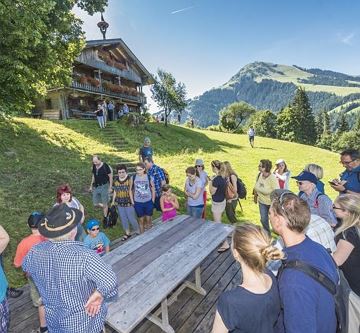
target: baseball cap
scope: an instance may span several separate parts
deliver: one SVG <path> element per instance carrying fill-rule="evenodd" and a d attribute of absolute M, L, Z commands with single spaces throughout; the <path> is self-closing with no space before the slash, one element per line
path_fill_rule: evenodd
<path fill-rule="evenodd" d="M 100 226 L 100 222 L 98 220 L 94 219 L 90 219 L 87 223 L 86 226 L 87 230 L 91 230 L 94 226 Z"/>
<path fill-rule="evenodd" d="M 277 165 L 283 163 L 285 163 L 284 159 L 279 159 L 274 163 Z"/>
<path fill-rule="evenodd" d="M 36 211 L 35 211 L 30 214 L 30 215 L 27 222 L 29 227 L 33 229 L 37 229 L 40 221 L 44 218 L 44 213 Z"/>
<path fill-rule="evenodd" d="M 299 181 L 307 181 L 311 182 L 315 184 L 317 184 L 318 180 L 317 178 L 314 174 L 307 171 L 303 171 L 297 176 L 291 178 L 293 178 Z"/>

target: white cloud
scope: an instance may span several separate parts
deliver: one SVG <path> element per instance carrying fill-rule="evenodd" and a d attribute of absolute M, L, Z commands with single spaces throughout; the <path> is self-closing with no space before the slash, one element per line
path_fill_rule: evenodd
<path fill-rule="evenodd" d="M 340 42 L 346 45 L 350 45 L 354 44 L 352 42 L 355 36 L 355 33 L 353 32 L 345 34 L 343 33 L 338 33 L 337 36 Z"/>
<path fill-rule="evenodd" d="M 171 15 L 179 13 L 186 11 L 187 11 L 194 8 L 196 6 L 191 6 L 187 7 L 177 10 L 171 12 Z"/>

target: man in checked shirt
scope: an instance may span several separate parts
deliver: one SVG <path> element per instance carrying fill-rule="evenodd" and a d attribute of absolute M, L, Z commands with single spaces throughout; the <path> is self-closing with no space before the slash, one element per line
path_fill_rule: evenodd
<path fill-rule="evenodd" d="M 38 229 L 41 235 L 49 239 L 32 247 L 22 264 L 22 269 L 31 276 L 40 293 L 44 305 L 49 332 L 60 333 L 98 333 L 102 332 L 107 311 L 107 307 L 104 301 L 117 295 L 118 289 L 116 276 L 111 267 L 104 263 L 100 257 L 93 251 L 84 247 L 83 243 L 74 241 L 77 229 L 77 224 L 82 220 L 82 211 L 68 207 L 65 203 L 52 208 L 40 223 Z"/>

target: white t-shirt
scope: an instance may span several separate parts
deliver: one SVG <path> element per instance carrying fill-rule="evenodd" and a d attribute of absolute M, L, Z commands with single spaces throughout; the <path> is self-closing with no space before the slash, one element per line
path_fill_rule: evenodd
<path fill-rule="evenodd" d="M 190 197 L 188 197 L 188 202 L 187 202 L 189 206 L 199 206 L 204 204 L 203 199 L 203 194 L 204 190 L 203 183 L 199 177 L 196 177 L 195 182 L 194 184 L 191 184 L 188 178 L 186 179 L 185 188 L 187 192 L 191 194 L 195 194 L 198 188 L 202 189 L 201 190 L 199 195 L 198 198 L 194 199 Z"/>

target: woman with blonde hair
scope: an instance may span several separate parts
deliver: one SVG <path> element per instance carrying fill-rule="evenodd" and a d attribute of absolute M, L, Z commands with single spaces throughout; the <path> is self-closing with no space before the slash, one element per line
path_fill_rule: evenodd
<path fill-rule="evenodd" d="M 278 322 L 281 310 L 280 298 L 276 279 L 272 273 L 266 269 L 266 263 L 271 260 L 278 260 L 284 257 L 283 252 L 271 245 L 271 239 L 262 227 L 247 223 L 236 228 L 233 235 L 232 242 L 232 250 L 235 260 L 240 263 L 242 272 L 242 281 L 240 285 L 233 289 L 225 292 L 219 297 L 212 333 L 242 332 L 243 333 L 271 333 L 276 332 L 276 326 L 282 324 Z"/>
<path fill-rule="evenodd" d="M 333 254 L 334 260 L 343 272 L 352 290 L 360 297 L 360 197 L 353 194 L 345 194 L 338 197 L 337 198 L 334 203 L 333 208 L 337 217 L 341 219 L 342 223 L 335 233 L 335 241 L 337 245 L 337 249 Z"/>
<path fill-rule="evenodd" d="M 323 177 L 323 168 L 320 166 L 316 164 L 307 164 L 304 169 L 304 171 L 307 171 L 315 175 L 318 180 L 316 184 L 316 188 L 322 193 L 325 194 L 324 188 L 324 184 L 321 180 Z"/>
<path fill-rule="evenodd" d="M 235 212 L 238 201 L 237 186 L 237 181 L 238 177 L 234 170 L 232 168 L 231 164 L 227 161 L 224 162 L 225 168 L 225 174 L 227 186 L 226 205 L 225 209 L 226 215 L 231 224 L 237 223 L 236 213 Z"/>
<path fill-rule="evenodd" d="M 212 197 L 212 205 L 211 209 L 213 216 L 213 221 L 221 223 L 221 218 L 226 206 L 226 202 L 225 195 L 226 191 L 225 168 L 224 163 L 217 160 L 211 161 L 211 165 L 214 175 L 212 178 L 209 178 L 209 191 Z M 219 253 L 223 252 L 229 249 L 229 245 L 226 239 L 218 250 Z"/>

